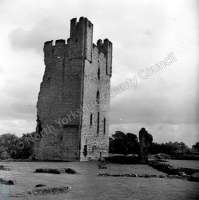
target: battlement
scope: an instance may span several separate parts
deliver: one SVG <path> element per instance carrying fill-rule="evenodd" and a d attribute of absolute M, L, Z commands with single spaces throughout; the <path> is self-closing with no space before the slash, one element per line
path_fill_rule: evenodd
<path fill-rule="evenodd" d="M 46 53 L 48 51 L 54 50 L 54 48 L 56 48 L 61 45 L 66 45 L 65 40 L 61 39 L 57 40 L 55 40 L 55 45 L 53 45 L 53 40 L 49 41 L 46 41 L 44 44 L 44 53 Z"/>
<path fill-rule="evenodd" d="M 100 38 L 97 42 L 97 46 L 99 50 L 103 51 L 106 57 L 106 74 L 111 76 L 112 74 L 112 43 L 107 39 L 103 40 L 105 41 L 103 43 L 101 39 Z"/>
<path fill-rule="evenodd" d="M 87 18 L 81 17 L 78 23 L 76 18 L 74 18 L 71 20 L 70 29 L 70 44 L 69 46 L 70 50 L 69 54 L 71 59 L 76 58 L 84 58 L 92 62 L 92 53 L 93 35 L 93 25 Z"/>
<path fill-rule="evenodd" d="M 100 38 L 97 42 L 97 45 L 98 49 L 102 50 L 105 54 L 109 53 L 111 51 L 112 53 L 112 43 L 107 39 L 106 38 L 102 44 L 102 40 Z"/>
<path fill-rule="evenodd" d="M 87 18 L 81 17 L 80 18 L 78 23 L 77 18 L 75 18 L 71 19 L 70 26 L 70 38 L 67 39 L 67 44 L 66 41 L 62 39 L 58 40 L 55 41 L 55 45 L 53 45 L 53 40 L 45 42 L 44 47 L 44 51 L 45 57 L 56 56 L 61 54 L 63 55 L 64 54 L 68 56 L 70 60 L 73 59 L 86 59 L 90 62 L 92 62 L 93 50 L 94 46 L 93 42 L 93 25 Z M 107 74 L 111 76 L 112 60 L 112 43 L 107 39 L 106 38 L 103 42 L 100 38 L 97 42 L 97 45 L 95 45 L 98 49 L 98 53 L 103 53 L 106 60 L 107 70 Z"/>
<path fill-rule="evenodd" d="M 79 39 L 81 40 L 82 38 L 80 37 L 85 36 L 86 36 L 87 33 L 88 35 L 89 30 L 91 31 L 90 35 L 92 38 L 93 32 L 93 25 L 87 18 L 81 17 L 80 16 L 79 22 L 77 22 L 77 18 L 75 18 L 71 19 L 70 30 L 70 39 L 73 41 L 77 42 L 78 38 Z"/>

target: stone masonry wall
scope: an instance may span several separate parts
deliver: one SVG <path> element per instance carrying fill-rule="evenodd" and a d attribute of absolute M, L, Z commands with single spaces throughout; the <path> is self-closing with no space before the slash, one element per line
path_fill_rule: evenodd
<path fill-rule="evenodd" d="M 93 44 L 93 24 L 85 18 L 81 17 L 78 23 L 75 18 L 71 20 L 70 37 L 65 44 L 65 40 L 56 40 L 54 47 L 51 41 L 45 43 L 44 48 L 44 60 L 46 67 L 42 83 L 41 83 L 37 106 L 37 133 L 41 135 L 41 139 L 35 142 L 35 158 L 41 160 L 65 160 L 69 161 L 76 160 L 86 160 L 99 158 L 100 154 L 104 155 L 108 155 L 108 141 L 109 119 L 109 102 L 110 82 L 112 63 L 112 44 L 106 39 L 103 44 L 99 39 L 97 46 Z M 81 114 L 82 108 L 91 104 L 96 103 L 97 91 L 99 91 L 100 101 L 99 105 L 94 104 L 94 107 L 90 110 Z M 97 131 L 98 127 L 97 122 L 99 112 L 99 131 Z M 92 125 L 90 125 L 90 115 L 92 112 Z M 101 97 L 102 94 L 105 94 L 106 99 Z"/>
<path fill-rule="evenodd" d="M 107 74 L 107 68 L 111 67 L 107 65 L 107 58 L 105 54 L 101 49 L 102 43 L 100 47 L 99 44 L 102 41 L 98 41 L 98 47 L 94 45 L 93 46 L 92 63 L 86 61 L 85 64 L 84 90 L 83 106 L 87 112 L 83 115 L 81 140 L 81 160 L 95 159 L 101 156 L 108 156 L 109 138 L 109 108 L 110 100 L 109 102 L 110 88 L 110 75 Z M 84 155 L 85 144 L 87 147 L 87 154 L 85 157 Z M 97 104 L 97 92 L 99 92 L 99 101 Z M 112 48 L 112 44 L 109 42 L 108 48 Z M 92 124 L 91 121 L 91 113 L 92 115 Z M 98 122 L 99 124 L 99 131 L 98 128 Z M 97 119 L 99 114 L 99 120 Z"/>
<path fill-rule="evenodd" d="M 140 156 L 140 162 L 144 164 L 146 164 L 148 161 L 148 150 L 151 145 L 153 140 L 153 136 L 146 131 L 145 128 L 142 128 L 139 133 L 139 139 L 140 149 L 140 153 L 139 158 Z"/>

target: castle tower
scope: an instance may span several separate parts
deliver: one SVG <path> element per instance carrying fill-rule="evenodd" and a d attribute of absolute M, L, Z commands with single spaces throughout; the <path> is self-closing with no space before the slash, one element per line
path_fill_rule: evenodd
<path fill-rule="evenodd" d="M 107 39 L 103 40 L 98 40 L 97 45 L 93 44 L 93 24 L 86 18 L 81 17 L 77 23 L 76 17 L 71 20 L 70 33 L 70 38 L 65 43 L 65 40 L 56 40 L 54 47 L 51 40 L 44 44 L 44 60 L 46 68 L 40 88 L 37 106 L 37 126 L 36 130 L 37 140 L 34 147 L 35 158 L 39 160 L 60 160 L 73 161 L 77 160 L 81 161 L 93 159 L 108 155 L 109 137 L 109 122 L 110 92 L 110 80 L 112 72 L 112 43 Z"/>

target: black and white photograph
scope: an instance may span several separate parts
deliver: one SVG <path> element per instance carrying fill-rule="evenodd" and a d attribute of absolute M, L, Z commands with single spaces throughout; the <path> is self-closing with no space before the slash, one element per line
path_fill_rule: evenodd
<path fill-rule="evenodd" d="M 0 200 L 147 200 L 199 200 L 199 0 L 32 0 L 0 0 Z"/>

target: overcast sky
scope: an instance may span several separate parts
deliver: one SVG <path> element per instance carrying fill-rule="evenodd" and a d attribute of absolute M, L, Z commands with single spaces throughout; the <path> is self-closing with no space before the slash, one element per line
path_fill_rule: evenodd
<path fill-rule="evenodd" d="M 111 99 L 110 126 L 110 133 L 120 130 L 126 133 L 131 132 L 138 135 L 139 130 L 143 127 L 154 136 L 154 142 L 182 141 L 191 146 L 198 140 L 199 120 L 199 103 L 198 99 L 199 75 L 199 61 L 198 57 L 199 43 L 198 39 L 199 31 L 199 2 L 195 0 L 102 0 L 74 0 L 70 1 L 62 0 L 0 0 L 0 126 L 0 134 L 7 133 L 15 133 L 19 136 L 26 133 L 35 131 L 36 123 L 36 105 L 41 82 L 45 68 L 43 59 L 43 45 L 44 41 L 69 38 L 70 19 L 74 18 L 87 17 L 94 25 L 94 44 L 99 39 L 108 38 L 113 44 L 113 72 L 111 83 L 112 90 L 129 78 L 136 77 L 138 87 L 132 87 Z M 138 75 L 141 69 L 145 69 L 165 59 L 172 51 L 178 61 L 176 61 L 143 80 Z"/>

